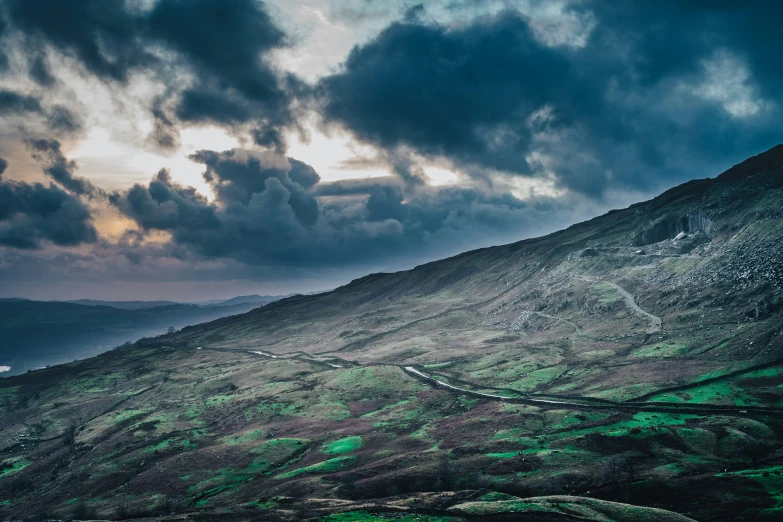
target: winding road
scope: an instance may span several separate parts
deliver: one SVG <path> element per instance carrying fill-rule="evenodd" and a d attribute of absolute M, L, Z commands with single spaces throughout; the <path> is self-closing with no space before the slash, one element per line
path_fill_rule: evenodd
<path fill-rule="evenodd" d="M 662 327 L 662 318 L 655 316 L 639 307 L 632 295 L 620 286 L 614 283 L 605 281 L 604 283 L 609 285 L 616 289 L 620 295 L 624 298 L 629 307 L 633 309 L 638 314 L 647 317 L 651 322 L 651 327 L 645 332 L 648 334 L 653 334 L 661 331 Z"/>
<path fill-rule="evenodd" d="M 641 402 L 641 398 L 624 402 L 618 402 L 586 397 L 551 398 L 547 399 L 529 395 L 510 396 L 476 391 L 451 384 L 427 374 L 411 365 L 377 363 L 366 366 L 398 366 L 409 376 L 447 390 L 474 397 L 491 400 L 542 406 L 559 406 L 577 409 L 604 409 L 628 411 L 645 411 L 674 413 L 723 414 L 729 413 L 746 415 L 750 414 L 783 415 L 783 408 L 752 406 L 730 406 L 661 402 Z M 606 281 L 599 281 L 614 288 L 634 312 L 650 320 L 650 327 L 645 331 L 649 336 L 662 330 L 662 318 L 654 315 L 639 307 L 632 295 L 618 284 Z M 270 358 L 291 357 L 337 369 L 354 365 L 338 357 L 330 358 L 332 362 L 317 359 L 302 352 L 293 352 L 274 355 L 270 353 L 249 349 L 248 352 Z M 578 334 L 583 333 L 578 325 L 554 316 L 544 316 L 553 319 L 563 320 L 576 328 Z M 582 278 L 592 283 L 597 282 L 586 277 Z M 689 387 L 698 383 L 691 383 L 683 387 Z M 339 362 L 344 364 L 333 364 Z"/>
<path fill-rule="evenodd" d="M 617 291 L 631 309 L 639 315 L 646 317 L 651 321 L 651 326 L 644 332 L 649 335 L 662 331 L 662 318 L 661 318 L 650 313 L 638 306 L 633 295 L 617 284 L 609 281 L 595 281 L 594 279 L 587 277 L 582 277 L 582 279 L 591 283 L 595 283 L 597 282 L 611 286 Z"/>
<path fill-rule="evenodd" d="M 730 414 L 750 416 L 757 415 L 768 415 L 783 416 L 783 408 L 755 406 L 738 406 L 660 402 L 642 402 L 643 397 L 623 402 L 580 396 L 543 398 L 539 396 L 527 395 L 510 396 L 477 391 L 447 383 L 430 375 L 410 364 L 380 363 L 360 365 L 365 367 L 380 366 L 391 366 L 399 368 L 406 374 L 416 379 L 459 394 L 481 399 L 545 407 L 560 407 L 579 410 L 611 410 L 633 412 L 649 412 L 709 415 L 721 415 Z M 291 358 L 336 369 L 358 366 L 355 362 L 348 361 L 337 357 L 331 358 L 331 362 L 303 356 L 308 354 L 302 351 L 282 353 L 276 355 L 254 350 L 232 349 L 208 349 L 213 351 L 250 353 L 272 359 L 286 359 Z M 676 388 L 687 388 L 750 371 L 747 369 L 696 383 L 690 383 Z M 764 367 L 779 363 L 779 360 L 759 366 Z M 654 395 L 668 390 L 664 389 L 648 394 Z"/>
<path fill-rule="evenodd" d="M 526 404 L 541 406 L 560 406 L 577 409 L 618 410 L 636 412 L 642 411 L 668 413 L 688 413 L 704 415 L 715 414 L 735 414 L 748 415 L 753 414 L 776 415 L 783 415 L 783 408 L 752 406 L 731 406 L 696 404 L 661 402 L 617 402 L 586 397 L 569 399 L 545 399 L 527 395 L 514 397 L 475 391 L 453 385 L 430 376 L 412 366 L 399 366 L 404 372 L 418 379 L 455 392 L 473 397 L 506 402 Z"/>

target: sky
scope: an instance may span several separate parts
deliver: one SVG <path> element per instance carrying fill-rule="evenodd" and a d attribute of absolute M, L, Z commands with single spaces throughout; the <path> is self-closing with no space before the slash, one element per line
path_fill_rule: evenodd
<path fill-rule="evenodd" d="M 199 301 L 254 293 L 272 295 L 329 289 L 371 272 L 399 270 L 469 250 L 539 236 L 650 197 L 687 180 L 715 176 L 732 165 L 782 142 L 783 69 L 780 65 L 782 2 L 770 1 L 435 0 L 421 3 L 389 0 L 0 0 L 0 297 Z"/>

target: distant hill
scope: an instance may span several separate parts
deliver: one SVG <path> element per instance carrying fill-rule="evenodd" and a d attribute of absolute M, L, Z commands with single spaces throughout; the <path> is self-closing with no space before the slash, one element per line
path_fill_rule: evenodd
<path fill-rule="evenodd" d="M 127 310 L 137 310 L 168 306 L 185 305 L 193 305 L 201 307 L 231 306 L 242 304 L 255 304 L 259 306 L 290 296 L 290 294 L 282 296 L 271 296 L 253 295 L 239 296 L 225 300 L 219 299 L 200 302 L 188 303 L 169 301 L 110 301 L 90 299 L 83 299 L 63 301 L 64 302 L 89 306 L 105 306 Z M 14 300 L 25 300 L 17 298 L 8 298 Z"/>
<path fill-rule="evenodd" d="M 226 306 L 242 304 L 255 303 L 260 306 L 290 296 L 291 294 L 287 295 L 281 296 L 269 296 L 253 295 L 239 296 L 223 301 L 210 301 L 203 303 L 196 303 L 205 306 Z"/>
<path fill-rule="evenodd" d="M 251 301 L 243 297 L 209 306 L 175 303 L 167 301 L 102 301 L 85 299 L 74 302 L 38 301 L 16 298 L 0 298 L 0 367 L 10 366 L 11 370 L 0 374 L 6 376 L 23 373 L 28 370 L 90 357 L 127 342 L 163 334 L 172 326 L 176 329 L 246 312 L 263 305 L 274 299 Z"/>
<path fill-rule="evenodd" d="M 120 309 L 131 310 L 135 310 L 151 308 L 165 306 L 169 306 L 181 304 L 173 301 L 108 301 L 88 299 L 80 299 L 76 300 L 64 301 L 64 302 L 89 306 L 107 306 Z"/>

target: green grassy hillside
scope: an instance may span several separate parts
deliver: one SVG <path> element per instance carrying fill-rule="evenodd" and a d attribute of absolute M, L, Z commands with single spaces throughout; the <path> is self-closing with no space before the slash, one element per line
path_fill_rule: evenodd
<path fill-rule="evenodd" d="M 665 520 L 779 520 L 783 512 L 783 160 L 777 148 L 714 179 L 689 182 L 645 203 L 611 213 L 545 237 L 472 252 L 400 273 L 371 275 L 326 294 L 291 297 L 245 314 L 192 327 L 90 359 L 0 381 L 0 505 L 7 519 L 48 516 L 115 519 L 176 514 L 191 520 Z"/>

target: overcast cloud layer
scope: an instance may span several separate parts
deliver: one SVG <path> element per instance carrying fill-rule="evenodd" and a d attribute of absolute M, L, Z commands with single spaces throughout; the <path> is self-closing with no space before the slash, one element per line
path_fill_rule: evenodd
<path fill-rule="evenodd" d="M 206 282 L 210 298 L 223 281 L 229 294 L 240 281 L 276 292 L 325 288 L 373 270 L 405 266 L 469 249 L 543 234 L 618 205 L 625 205 L 692 178 L 709 176 L 783 141 L 780 107 L 783 95 L 783 71 L 778 64 L 783 35 L 775 26 L 783 14 L 780 2 L 615 2 L 584 0 L 569 2 L 444 0 L 421 5 L 374 1 L 266 3 L 254 0 L 0 0 L 0 152 L 0 275 L 8 294 L 39 296 L 45 286 L 57 297 L 127 297 L 126 282 L 182 284 L 181 298 L 199 298 L 197 290 L 182 290 L 193 281 Z M 85 175 L 68 154 L 93 138 L 104 98 L 119 111 L 114 133 L 138 154 L 179 155 L 202 174 L 188 183 L 176 180 L 164 166 L 148 167 L 148 182 L 128 179 L 120 167 L 100 173 L 112 186 Z M 337 137 L 349 144 L 339 161 L 347 179 L 363 169 L 386 171 L 387 176 L 335 181 L 291 153 L 291 144 Z M 240 146 L 182 152 L 183 134 L 218 129 Z M 313 53 L 338 54 L 346 53 L 333 64 L 324 57 L 313 74 Z M 319 15 L 316 29 L 301 21 L 314 12 Z M 345 45 L 345 28 L 353 29 L 353 48 Z M 91 295 L 72 295 L 81 282 Z M 149 293 L 149 300 L 173 296 Z"/>

